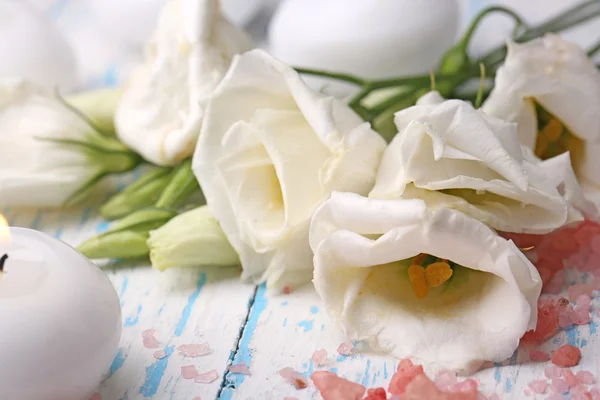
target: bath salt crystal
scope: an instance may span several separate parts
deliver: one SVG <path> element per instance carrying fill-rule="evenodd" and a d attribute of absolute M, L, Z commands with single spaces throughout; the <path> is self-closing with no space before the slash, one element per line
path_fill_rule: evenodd
<path fill-rule="evenodd" d="M 354 354 L 355 350 L 355 348 L 352 342 L 351 341 L 347 341 L 340 344 L 337 349 L 338 354 L 343 355 L 350 355 Z"/>
<path fill-rule="evenodd" d="M 478 387 L 478 382 L 472 379 L 466 379 L 465 381 L 459 382 L 449 388 L 448 392 L 463 393 L 477 393 Z"/>
<path fill-rule="evenodd" d="M 590 245 L 594 237 L 600 234 L 600 225 L 588 220 L 586 220 L 578 226 L 573 236 L 576 241 L 581 245 L 586 246 Z"/>
<path fill-rule="evenodd" d="M 570 399 L 562 394 L 558 393 L 553 393 L 546 399 L 549 400 L 568 400 Z"/>
<path fill-rule="evenodd" d="M 564 378 L 567 383 L 571 388 L 577 386 L 579 382 L 577 378 L 574 373 L 570 370 L 565 368 L 562 372 Z"/>
<path fill-rule="evenodd" d="M 102 400 L 102 398 L 100 394 L 99 393 L 95 393 L 88 399 L 91 400 Z"/>
<path fill-rule="evenodd" d="M 202 373 L 197 374 L 195 378 L 194 379 L 196 383 L 207 384 L 211 383 L 220 377 L 215 369 Z"/>
<path fill-rule="evenodd" d="M 311 379 L 317 388 L 323 399 L 324 400 L 337 400 L 341 399 L 348 400 L 361 400 L 366 392 L 366 388 L 364 386 L 337 376 L 335 373 L 327 371 L 318 371 L 311 374 Z"/>
<path fill-rule="evenodd" d="M 550 386 L 552 391 L 556 393 L 562 394 L 568 392 L 569 390 L 569 386 L 565 380 L 558 378 L 554 378 L 556 379 L 552 379 Z"/>
<path fill-rule="evenodd" d="M 286 381 L 294 386 L 298 389 L 304 389 L 308 386 L 308 382 L 306 378 L 301 374 L 295 371 L 292 367 L 287 367 L 280 370 L 279 373 Z"/>
<path fill-rule="evenodd" d="M 535 330 L 529 331 L 525 333 L 521 340 L 524 343 L 540 343 L 546 341 L 556 334 L 559 328 L 559 309 L 554 299 L 540 299 L 538 303 L 538 318 Z"/>
<path fill-rule="evenodd" d="M 154 351 L 153 357 L 156 359 L 162 359 L 166 357 L 167 355 L 165 351 L 164 350 L 160 350 L 155 352 Z"/>
<path fill-rule="evenodd" d="M 594 375 L 589 371 L 585 370 L 581 370 L 576 373 L 576 376 L 578 380 L 578 381 L 584 384 L 593 384 L 595 381 Z"/>
<path fill-rule="evenodd" d="M 530 382 L 528 386 L 530 387 L 532 391 L 536 393 L 541 394 L 545 393 L 547 388 L 547 381 L 543 380 L 535 380 L 537 381 Z"/>
<path fill-rule="evenodd" d="M 158 348 L 160 344 L 159 343 L 157 339 L 155 337 L 155 332 L 157 332 L 153 329 L 149 329 L 142 332 L 143 346 L 150 349 L 154 348 Z"/>
<path fill-rule="evenodd" d="M 245 375 L 250 375 L 249 369 L 245 362 L 243 362 L 236 364 L 232 364 L 228 369 L 229 372 L 234 373 Z"/>
<path fill-rule="evenodd" d="M 325 363 L 327 359 L 328 353 L 325 349 L 315 350 L 311 358 L 317 365 L 320 365 Z"/>
<path fill-rule="evenodd" d="M 550 354 L 546 352 L 538 350 L 530 350 L 529 353 L 529 357 L 531 361 L 540 362 L 542 362 L 550 360 Z"/>
<path fill-rule="evenodd" d="M 579 296 L 578 296 L 575 302 L 576 302 L 576 305 L 580 307 L 587 307 L 589 311 L 589 307 L 591 304 L 591 299 L 589 294 L 583 294 Z"/>
<path fill-rule="evenodd" d="M 488 400 L 501 400 L 501 398 L 498 394 L 495 393 L 491 394 L 488 398 Z"/>
<path fill-rule="evenodd" d="M 592 251 L 596 254 L 600 255 L 600 235 L 596 235 L 592 237 L 590 241 L 590 247 Z"/>
<path fill-rule="evenodd" d="M 580 385 L 575 387 L 574 387 L 570 390 L 569 394 L 571 395 L 571 399 L 574 400 L 589 400 L 593 398 L 591 394 L 587 390 L 584 386 Z"/>
<path fill-rule="evenodd" d="M 211 349 L 208 343 L 203 343 L 201 344 L 186 344 L 178 346 L 177 349 L 180 355 L 188 357 L 197 357 L 206 355 L 211 353 Z"/>
<path fill-rule="evenodd" d="M 577 284 L 570 286 L 568 289 L 568 296 L 570 301 L 575 302 L 578 297 L 582 295 L 585 295 L 590 296 L 593 290 L 593 289 L 590 285 L 584 284 Z"/>
<path fill-rule="evenodd" d="M 449 371 L 443 371 L 437 375 L 434 381 L 437 386 L 442 390 L 446 390 L 453 385 L 457 383 L 457 376 L 455 372 Z"/>
<path fill-rule="evenodd" d="M 287 396 L 289 397 L 284 397 L 284 399 L 282 400 L 300 400 L 296 397 L 291 397 Z"/>
<path fill-rule="evenodd" d="M 552 356 L 552 363 L 560 367 L 572 367 L 578 364 L 581 356 L 580 350 L 576 347 L 566 344 L 568 345 L 564 345 L 554 352 Z"/>
<path fill-rule="evenodd" d="M 367 390 L 367 397 L 363 400 L 386 400 L 387 398 L 387 393 L 385 389 L 383 388 L 372 388 Z"/>
<path fill-rule="evenodd" d="M 194 379 L 197 375 L 198 374 L 195 366 L 191 365 L 186 365 L 188 366 L 183 366 L 181 367 L 181 371 L 183 379 Z"/>
<path fill-rule="evenodd" d="M 562 375 L 562 370 L 556 366 L 554 365 L 549 365 L 544 369 L 544 373 L 547 378 L 549 379 L 560 378 Z"/>
<path fill-rule="evenodd" d="M 529 388 L 525 388 L 524 391 L 525 396 L 533 396 L 534 394 L 534 392 Z"/>
<path fill-rule="evenodd" d="M 543 286 L 543 293 L 550 294 L 559 294 L 562 290 L 562 288 L 565 282 L 565 276 L 564 269 L 560 271 L 556 272 L 548 284 Z"/>
<path fill-rule="evenodd" d="M 388 392 L 394 395 L 397 394 L 402 394 L 405 390 L 408 383 L 413 380 L 416 376 L 425 374 L 424 373 L 423 367 L 419 365 L 415 366 L 411 361 L 407 359 L 403 359 L 399 364 L 397 371 L 393 374 L 388 387 Z"/>

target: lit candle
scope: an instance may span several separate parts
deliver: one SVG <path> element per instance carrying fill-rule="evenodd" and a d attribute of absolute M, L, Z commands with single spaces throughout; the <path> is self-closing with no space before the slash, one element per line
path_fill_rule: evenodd
<path fill-rule="evenodd" d="M 70 246 L 59 240 L 34 230 L 1 226 L 3 218 L 0 214 L 0 397 L 4 400 L 80 400 L 92 394 L 107 372 L 118 347 L 121 331 L 121 311 L 118 297 L 111 283 L 102 271 Z"/>

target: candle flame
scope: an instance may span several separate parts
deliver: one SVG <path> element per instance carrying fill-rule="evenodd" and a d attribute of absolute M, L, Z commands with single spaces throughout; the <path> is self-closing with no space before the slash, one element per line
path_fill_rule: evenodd
<path fill-rule="evenodd" d="M 11 243 L 11 239 L 10 230 L 8 224 L 8 222 L 4 216 L 0 213 L 0 244 L 9 244 Z"/>

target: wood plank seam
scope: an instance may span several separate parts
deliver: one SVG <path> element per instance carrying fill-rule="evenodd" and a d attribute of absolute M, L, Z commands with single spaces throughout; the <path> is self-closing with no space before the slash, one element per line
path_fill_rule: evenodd
<path fill-rule="evenodd" d="M 254 291 L 253 295 L 248 302 L 248 307 L 247 314 L 244 321 L 240 327 L 235 347 L 231 352 L 223 372 L 223 376 L 220 387 L 218 391 L 216 396 L 216 400 L 221 399 L 222 392 L 227 389 L 235 390 L 235 380 L 231 378 L 231 374 L 228 370 L 229 366 L 233 363 L 236 356 L 237 355 L 251 315 L 254 304 L 256 300 L 257 294 L 259 287 L 257 286 Z"/>

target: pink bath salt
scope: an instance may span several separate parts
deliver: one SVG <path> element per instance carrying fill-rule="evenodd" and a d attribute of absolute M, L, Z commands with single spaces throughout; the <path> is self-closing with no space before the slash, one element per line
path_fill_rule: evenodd
<path fill-rule="evenodd" d="M 383 388 L 371 388 L 367 390 L 367 397 L 363 400 L 387 400 L 387 393 L 385 389 Z"/>
<path fill-rule="evenodd" d="M 569 304 L 569 305 L 559 308 L 559 326 L 565 328 L 563 327 L 568 327 L 574 324 L 575 314 L 574 316 L 574 311 L 573 307 Z"/>
<path fill-rule="evenodd" d="M 282 400 L 300 400 L 296 397 L 291 397 L 287 396 Z"/>
<path fill-rule="evenodd" d="M 234 373 L 245 375 L 250 375 L 249 369 L 245 362 L 243 362 L 236 364 L 232 364 L 228 369 L 229 372 Z"/>
<path fill-rule="evenodd" d="M 575 374 L 569 369 L 564 369 L 562 372 L 564 378 L 568 385 L 572 388 L 578 385 L 579 381 Z"/>
<path fill-rule="evenodd" d="M 533 396 L 534 394 L 534 393 L 531 389 L 527 387 L 527 388 L 524 389 L 524 392 L 525 396 Z"/>
<path fill-rule="evenodd" d="M 580 307 L 587 307 L 589 311 L 589 307 L 591 304 L 591 298 L 589 294 L 585 293 L 577 297 L 576 301 L 575 301 L 577 306 Z"/>
<path fill-rule="evenodd" d="M 291 286 L 287 285 L 282 289 L 284 290 L 282 290 L 285 295 L 286 293 L 286 295 L 291 293 L 292 291 L 292 290 Z"/>
<path fill-rule="evenodd" d="M 90 398 L 89 400 L 102 400 L 102 398 L 100 394 L 98 393 L 94 393 Z"/>
<path fill-rule="evenodd" d="M 219 376 L 216 370 L 213 370 L 215 369 L 202 373 L 197 374 L 195 378 L 194 379 L 196 383 L 207 384 L 208 384 L 216 380 Z"/>
<path fill-rule="evenodd" d="M 578 364 L 581 356 L 581 352 L 578 348 L 567 344 L 562 346 L 552 354 L 552 363 L 560 367 L 572 367 Z"/>
<path fill-rule="evenodd" d="M 458 393 L 477 393 L 478 391 L 478 382 L 472 379 L 466 379 L 465 381 L 459 382 L 450 387 L 448 391 Z"/>
<path fill-rule="evenodd" d="M 592 221 L 586 220 L 578 226 L 573 236 L 577 242 L 581 245 L 588 246 L 591 244 L 592 239 L 600 233 L 600 225 Z"/>
<path fill-rule="evenodd" d="M 446 390 L 457 383 L 457 377 L 455 372 L 449 371 L 443 371 L 437 375 L 434 381 L 438 388 L 442 390 Z"/>
<path fill-rule="evenodd" d="M 589 285 L 595 290 L 600 290 L 600 276 L 597 276 L 591 281 Z M 600 262 L 599 265 L 600 267 Z"/>
<path fill-rule="evenodd" d="M 541 394 L 545 393 L 548 385 L 546 380 L 537 380 L 536 381 L 530 382 L 528 386 L 536 393 Z"/>
<path fill-rule="evenodd" d="M 592 251 L 596 254 L 600 255 L 600 234 L 596 234 L 598 235 L 595 235 L 591 238 L 589 246 Z"/>
<path fill-rule="evenodd" d="M 593 290 L 593 289 L 590 285 L 584 284 L 577 284 L 570 286 L 568 289 L 568 296 L 570 301 L 575 302 L 578 297 L 582 295 L 585 295 L 590 296 Z"/>
<path fill-rule="evenodd" d="M 405 390 L 408 383 L 412 381 L 416 376 L 420 375 L 424 375 L 424 371 L 422 366 L 418 365 L 414 365 L 409 359 L 403 359 L 398 366 L 397 371 L 393 374 L 389 383 L 388 390 L 392 395 L 401 395 Z"/>
<path fill-rule="evenodd" d="M 564 228 L 559 231 L 555 232 L 551 237 L 551 244 L 552 248 L 560 254 L 570 254 L 576 251 L 580 246 L 580 245 L 574 236 L 575 229 Z"/>
<path fill-rule="evenodd" d="M 558 378 L 554 378 L 551 382 L 551 389 L 553 392 L 562 394 L 568 392 L 569 390 L 569 386 L 565 380 L 563 379 Z"/>
<path fill-rule="evenodd" d="M 327 360 L 328 354 L 327 350 L 323 349 L 315 350 L 311 358 L 314 362 L 318 365 L 324 364 Z"/>
<path fill-rule="evenodd" d="M 162 359 L 166 357 L 167 355 L 165 351 L 164 350 L 160 350 L 155 352 L 154 351 L 153 357 L 156 359 Z"/>
<path fill-rule="evenodd" d="M 155 330 L 153 329 L 149 329 L 142 332 L 143 346 L 150 349 L 157 348 L 159 347 L 159 343 L 157 339 L 155 337 Z"/>
<path fill-rule="evenodd" d="M 550 360 L 550 354 L 546 352 L 534 349 L 529 351 L 529 357 L 531 361 L 540 362 L 544 362 Z"/>
<path fill-rule="evenodd" d="M 587 307 L 575 307 L 572 313 L 572 314 L 571 318 L 574 324 L 579 325 L 586 325 L 590 323 L 591 319 L 591 317 L 589 311 L 589 306 Z"/>
<path fill-rule="evenodd" d="M 195 366 L 191 365 L 186 365 L 188 366 L 182 366 L 181 368 L 181 372 L 183 379 L 194 379 L 197 375 L 198 374 Z"/>
<path fill-rule="evenodd" d="M 550 379 L 560 378 L 562 375 L 562 371 L 561 369 L 554 365 L 549 365 L 544 369 L 544 373 L 547 378 Z"/>
<path fill-rule="evenodd" d="M 585 384 L 593 384 L 595 381 L 594 375 L 589 371 L 585 370 L 581 370 L 576 373 L 576 376 L 579 382 Z"/>
<path fill-rule="evenodd" d="M 561 271 L 556 272 L 548 284 L 543 286 L 543 293 L 548 294 L 559 294 L 562 290 L 562 288 L 565 282 L 565 275 L 564 270 L 559 270 Z"/>
<path fill-rule="evenodd" d="M 206 355 L 211 353 L 211 349 L 208 343 L 203 343 L 201 344 L 186 344 L 178 346 L 177 349 L 182 356 L 191 357 L 197 357 Z"/>
<path fill-rule="evenodd" d="M 558 393 L 553 393 L 546 399 L 549 400 L 568 400 L 568 396 L 567 398 L 565 395 Z"/>
<path fill-rule="evenodd" d="M 555 300 L 549 299 L 540 299 L 538 302 L 538 318 L 535 330 L 529 331 L 524 334 L 521 340 L 524 343 L 540 343 L 549 339 L 555 335 L 559 328 L 559 306 L 557 305 Z"/>
<path fill-rule="evenodd" d="M 324 400 L 337 400 L 341 399 L 348 400 L 361 400 L 366 392 L 366 388 L 364 386 L 337 376 L 335 373 L 327 371 L 318 371 L 311 374 L 311 379 L 317 388 L 323 399 Z"/>
<path fill-rule="evenodd" d="M 294 386 L 298 389 L 304 389 L 308 386 L 308 382 L 306 378 L 301 374 L 295 371 L 292 367 L 287 367 L 280 370 L 279 373 L 286 381 Z"/>
<path fill-rule="evenodd" d="M 351 341 L 347 341 L 340 344 L 337 349 L 338 354 L 342 355 L 346 355 L 346 356 L 354 354 L 355 350 L 355 348 L 352 342 Z"/>
<path fill-rule="evenodd" d="M 194 397 L 193 400 L 200 400 L 202 399 L 198 396 L 196 397 Z"/>
<path fill-rule="evenodd" d="M 501 398 L 498 394 L 494 393 L 492 393 L 488 398 L 488 400 L 501 400 Z"/>

